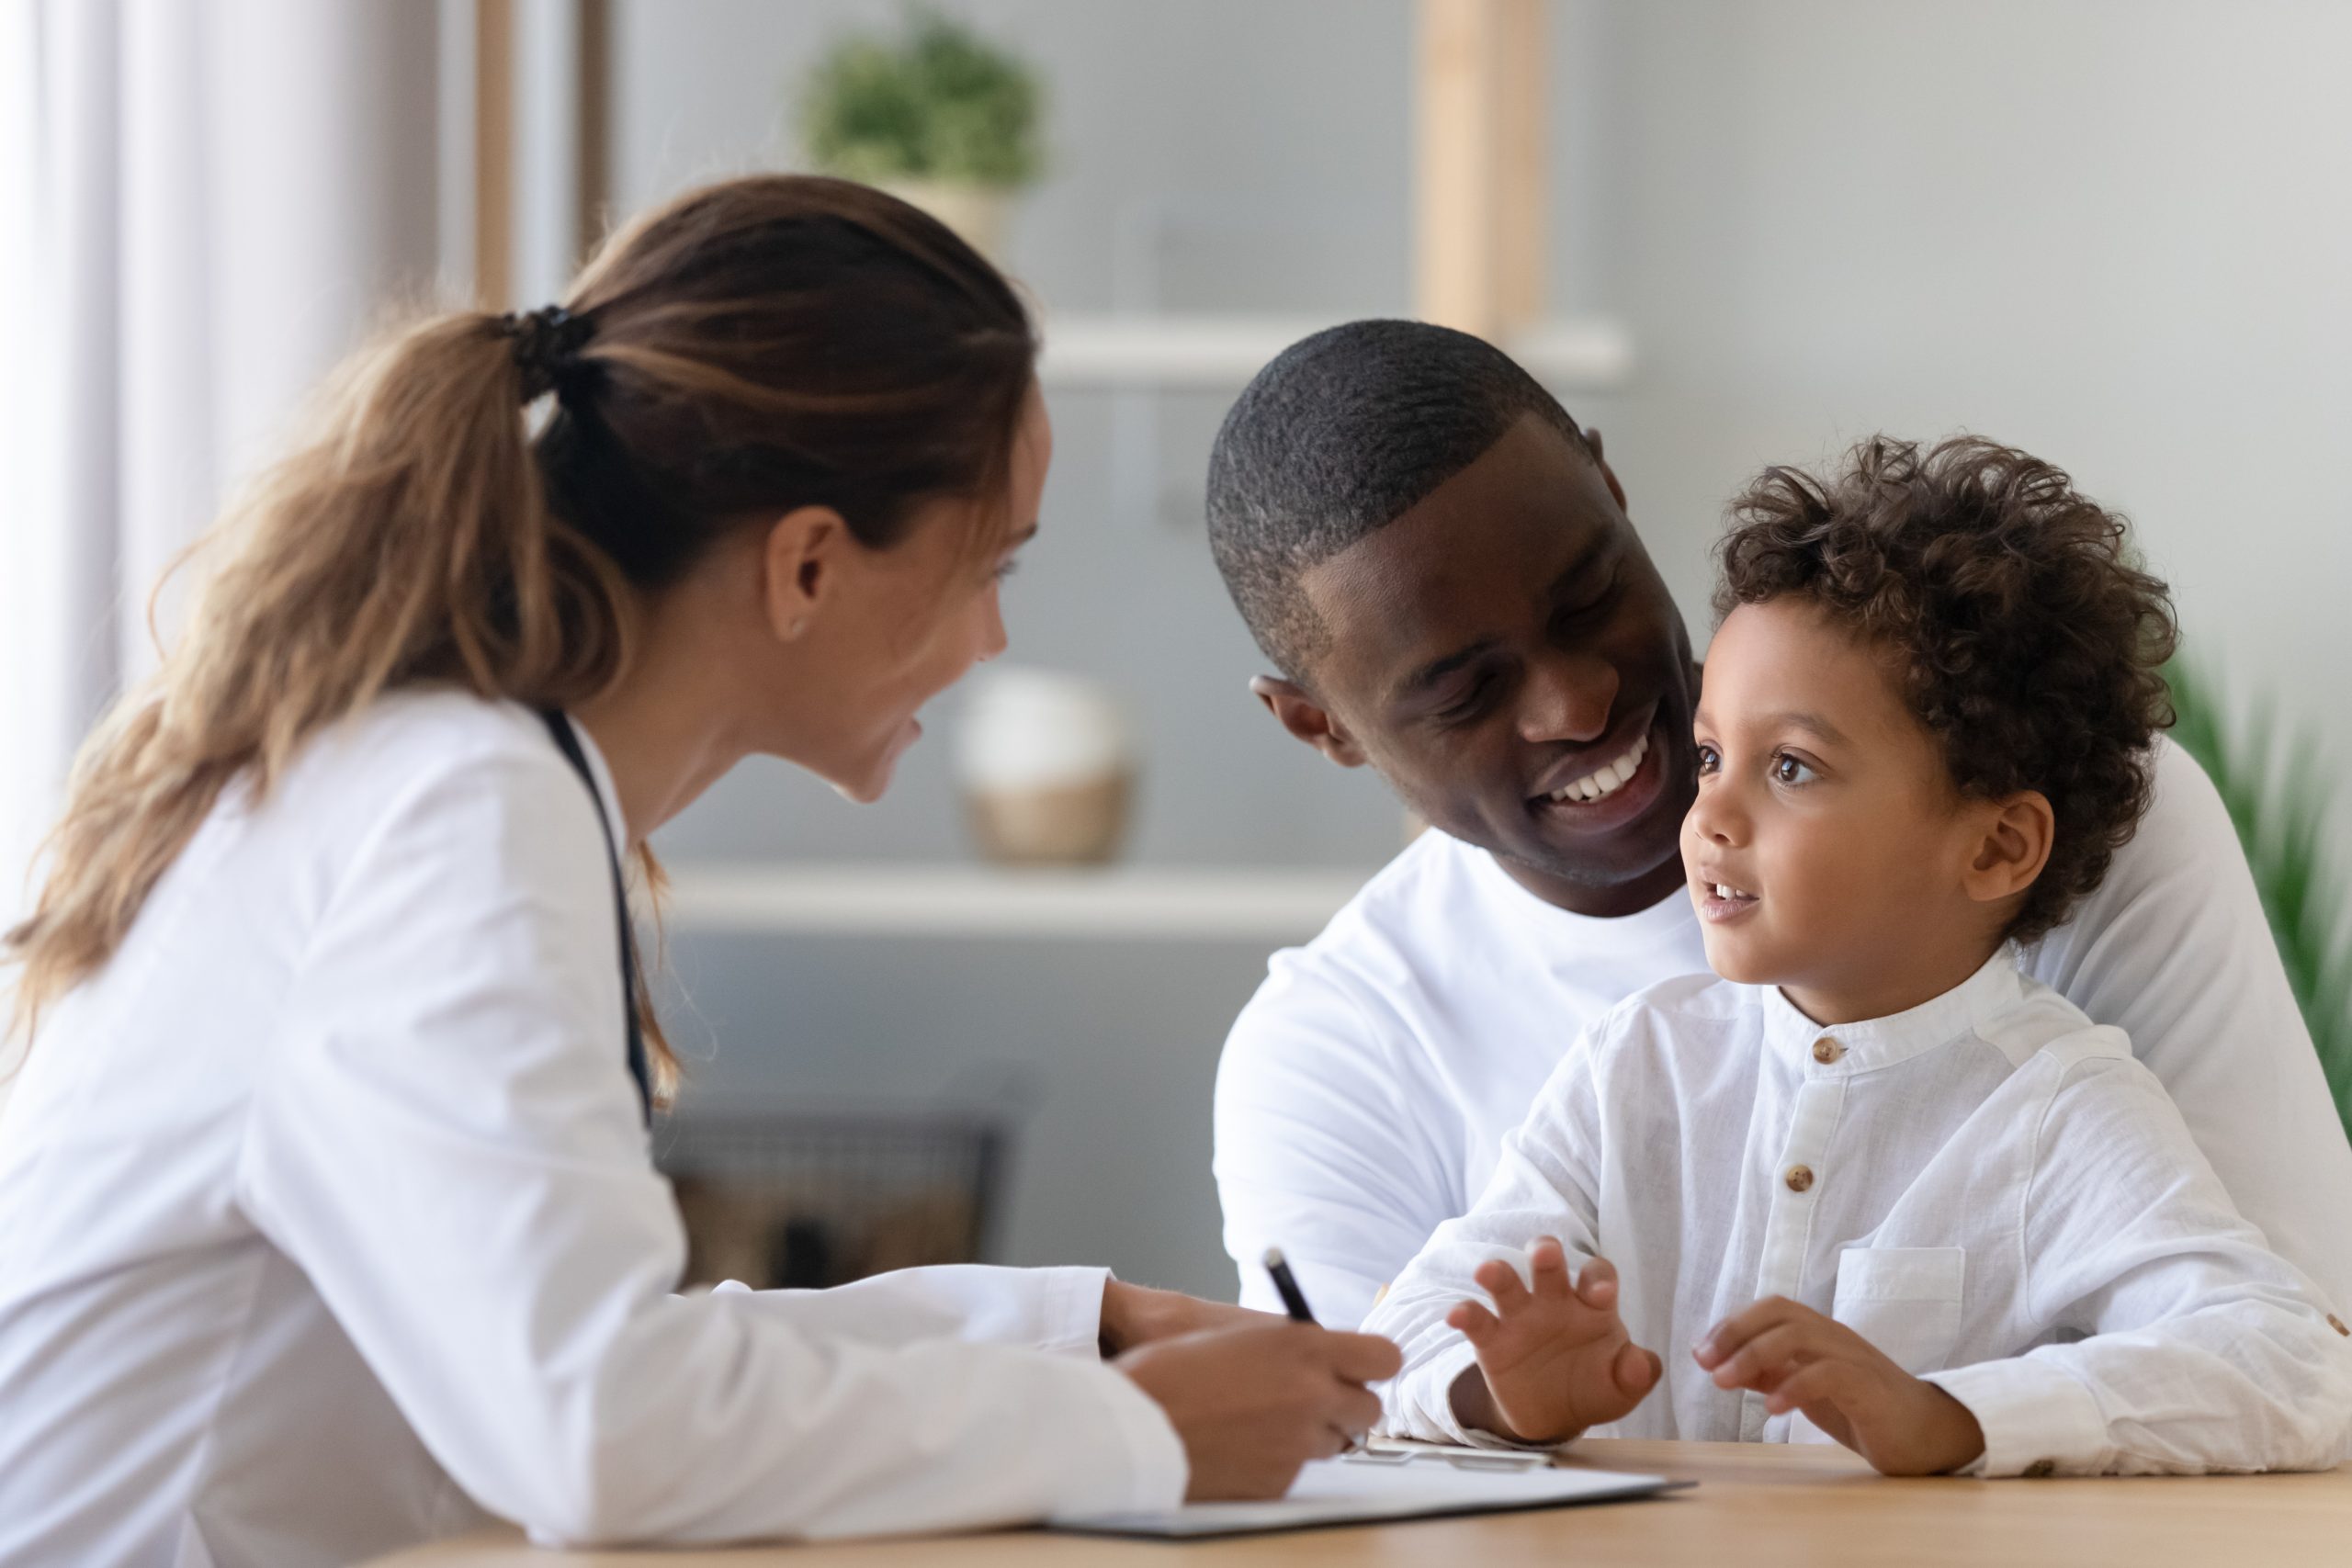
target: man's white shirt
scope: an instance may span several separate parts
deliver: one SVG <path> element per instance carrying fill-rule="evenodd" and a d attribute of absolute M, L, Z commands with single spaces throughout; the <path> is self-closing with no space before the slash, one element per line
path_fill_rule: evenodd
<path fill-rule="evenodd" d="M 916 1269 L 832 1292 L 672 1294 L 686 1244 L 627 1070 L 613 888 L 594 805 L 532 713 L 455 694 L 397 695 L 314 744 L 266 805 L 225 798 L 157 887 L 115 959 L 46 1016 L 0 1131 L 0 1562 L 101 1562 L 173 1568 L 356 1561 L 503 1515 L 547 1540 L 697 1540 L 915 1531 L 1174 1504 L 1187 1481 L 1182 1446 L 1159 1408 L 1096 1355 L 1102 1270 Z M 610 773 L 582 734 L 616 838 Z"/>
<path fill-rule="evenodd" d="M 1520 1268 L 1534 1237 L 1556 1235 L 1575 1260 L 1607 1257 L 1620 1271 L 1620 1313 L 1633 1340 L 1664 1359 L 1663 1382 L 1603 1436 L 1727 1441 L 1826 1440 L 1801 1414 L 1770 1415 L 1759 1393 L 1717 1388 L 1689 1353 L 1713 1325 L 1763 1297 L 1786 1297 L 1833 1317 L 1967 1405 L 1984 1431 L 1982 1473 L 2142 1473 L 2333 1466 L 2352 1431 L 2352 1340 L 2311 1284 L 2238 1214 L 2163 1090 L 2115 1029 L 2098 1026 L 2047 987 L 2021 978 L 2005 951 L 1956 989 L 1896 1017 L 1825 1029 L 1770 989 L 1689 976 L 1644 991 L 1608 1013 L 1560 1063 L 1468 1214 L 1442 1224 L 1363 1325 L 1398 1341 L 1406 1370 L 1385 1391 L 1387 1429 L 1438 1441 L 1481 1440 L 1454 1419 L 1449 1392 L 1476 1355 L 1445 1314 L 1478 1291 L 1474 1270 L 1498 1257 Z"/>
<path fill-rule="evenodd" d="M 1580 1032 L 1636 990 L 1706 968 L 1698 923 L 1685 893 L 1619 920 L 1579 917 L 1536 899 L 1481 851 L 1430 831 L 1379 874 L 1312 943 L 1274 955 L 1267 979 L 1236 1022 L 1218 1069 L 1215 1162 L 1227 1237 L 1247 1304 L 1279 1308 L 1258 1261 L 1267 1245 L 1282 1246 L 1319 1317 L 1353 1326 L 1441 1224 L 1464 1213 L 1492 1175 L 1503 1143 Z M 2166 1088 L 2237 1207 L 2345 1315 L 2352 1314 L 2352 1155 L 2280 964 L 2228 815 L 2194 759 L 2159 739 L 2154 805 L 2102 885 L 2063 926 L 2021 955 L 2024 972 L 2129 1036 L 2133 1053 Z"/>

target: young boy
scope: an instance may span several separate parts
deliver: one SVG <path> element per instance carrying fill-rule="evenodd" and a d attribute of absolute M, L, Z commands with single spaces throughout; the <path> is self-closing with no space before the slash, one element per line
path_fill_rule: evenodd
<path fill-rule="evenodd" d="M 1886 1473 L 2052 1474 L 2329 1467 L 2352 1449 L 2352 1338 L 2335 1307 L 2239 1216 L 2162 1089 L 2120 1036 L 2018 972 L 2009 945 L 2036 940 L 2097 884 L 2146 806 L 2149 741 L 2169 715 L 2159 669 L 2174 641 L 2165 586 L 2130 563 L 2121 524 L 2032 457 L 1975 439 L 1920 449 L 1880 437 L 1827 480 L 1770 468 L 1736 502 L 1695 729 L 1701 781 L 1682 846 L 1713 976 L 1666 982 L 1623 1002 L 1566 1054 L 1471 1213 L 1439 1228 L 1363 1327 L 1398 1341 L 1407 1364 L 1387 1393 L 1385 1430 L 1419 1438 L 1555 1445 L 1600 1426 L 1621 1437 L 1842 1441 Z"/>

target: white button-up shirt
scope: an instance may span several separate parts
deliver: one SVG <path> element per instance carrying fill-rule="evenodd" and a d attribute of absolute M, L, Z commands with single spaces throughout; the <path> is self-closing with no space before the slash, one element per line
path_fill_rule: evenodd
<path fill-rule="evenodd" d="M 588 793 L 531 712 L 446 694 L 398 695 L 312 744 L 266 805 L 225 798 L 158 886 L 112 962 L 48 1013 L 0 1122 L 0 1564 L 219 1565 L 351 1562 L 500 1514 L 550 1540 L 701 1540 L 934 1529 L 1173 1504 L 1187 1480 L 1182 1445 L 1158 1405 L 1095 1355 L 1102 1270 L 916 1269 L 831 1292 L 673 1294 L 685 1245 L 627 1071 L 615 910 L 605 844 Z M 582 733 L 616 836 L 611 777 Z"/>
<path fill-rule="evenodd" d="M 2352 1344 L 2313 1286 L 2241 1218 L 2156 1079 L 2132 1057 L 2127 1041 L 2017 970 L 2005 952 L 1954 991 L 1894 1018 L 1823 1029 L 1773 989 L 1690 976 L 1621 1004 L 1572 1051 L 1504 1146 L 1493 1180 L 1467 1214 L 1441 1226 L 1364 1326 L 1398 1339 L 1408 1360 L 1386 1397 L 1389 1429 L 1413 1437 L 1464 1441 L 1448 1392 L 1475 1354 L 1442 1318 L 1460 1299 L 1482 1299 L 1472 1272 L 1548 1235 L 1621 1269 L 1621 1312 L 1634 1339 L 1664 1358 L 1663 1383 L 1605 1435 L 1721 1440 L 1822 1440 L 1802 1415 L 1767 1416 L 1760 1394 L 1718 1389 L 1689 1352 L 1712 1324 L 1763 1297 L 1784 1296 L 1831 1315 L 1967 1404 L 1985 1432 L 1983 1472 L 2156 1472 L 2333 1466 L 2352 1444 Z"/>

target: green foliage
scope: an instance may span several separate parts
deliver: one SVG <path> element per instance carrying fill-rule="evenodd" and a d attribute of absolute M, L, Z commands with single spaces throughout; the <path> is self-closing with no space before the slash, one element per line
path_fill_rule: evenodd
<path fill-rule="evenodd" d="M 802 98 L 802 134 L 811 160 L 827 173 L 867 182 L 925 179 L 995 187 L 1014 187 L 1035 179 L 1042 162 L 1039 141 L 1040 87 L 1031 69 L 960 25 L 928 10 L 915 9 L 901 39 L 858 36 L 842 39 L 811 74 Z"/>
<path fill-rule="evenodd" d="M 2323 857 L 2328 781 L 2316 744 L 2307 732 L 2282 741 L 2274 707 L 2267 701 L 2256 705 L 2245 735 L 2233 737 L 2223 724 L 2223 701 L 2204 674 L 2177 662 L 2165 671 L 2178 718 L 2172 736 L 2200 762 L 2219 791 L 2242 842 L 2289 979 L 2318 1052 L 2339 1114 L 2352 1134 L 2352 950 L 2346 949 L 2346 902 L 2342 880 L 2330 875 Z"/>

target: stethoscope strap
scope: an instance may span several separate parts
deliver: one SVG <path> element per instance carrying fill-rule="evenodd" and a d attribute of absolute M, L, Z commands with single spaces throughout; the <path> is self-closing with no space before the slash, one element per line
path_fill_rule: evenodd
<path fill-rule="evenodd" d="M 594 776 L 568 716 L 559 710 L 548 709 L 539 713 L 554 741 L 587 789 L 606 843 L 619 937 L 619 956 L 624 996 L 628 1066 L 638 1090 L 645 1117 L 650 1125 L 652 1104 L 648 1060 L 638 1005 L 639 983 L 638 962 L 618 847 Z"/>

